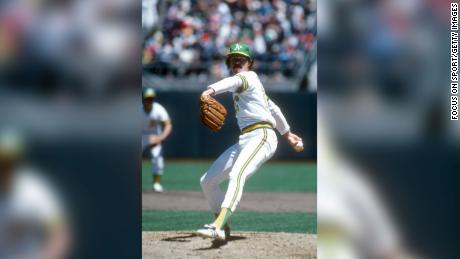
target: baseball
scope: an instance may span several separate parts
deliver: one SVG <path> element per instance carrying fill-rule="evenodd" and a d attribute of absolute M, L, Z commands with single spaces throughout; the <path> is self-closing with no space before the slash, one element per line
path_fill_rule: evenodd
<path fill-rule="evenodd" d="M 295 148 L 296 151 L 299 152 L 303 151 L 304 147 L 303 148 L 303 143 L 304 142 L 300 141 L 296 143 Z"/>

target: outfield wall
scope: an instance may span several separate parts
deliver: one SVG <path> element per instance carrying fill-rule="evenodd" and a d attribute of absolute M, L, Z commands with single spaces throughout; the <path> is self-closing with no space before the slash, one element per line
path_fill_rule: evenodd
<path fill-rule="evenodd" d="M 166 158 L 182 158 L 211 159 L 215 158 L 228 147 L 236 142 L 240 133 L 236 123 L 233 106 L 233 102 L 230 94 L 219 95 L 217 99 L 223 103 L 229 112 L 226 122 L 222 130 L 218 133 L 214 133 L 201 124 L 199 113 L 199 98 L 200 92 L 188 92 L 158 91 L 157 96 L 157 101 L 163 105 L 168 111 L 171 117 L 173 124 L 173 131 L 170 137 L 164 144 L 164 154 Z M 279 136 L 279 143 L 277 152 L 274 157 L 274 159 L 316 160 L 316 94 L 308 93 L 267 93 L 270 97 L 282 110 L 291 126 L 292 131 L 298 134 L 304 139 L 305 147 L 305 151 L 301 153 L 294 152 L 283 139 Z"/>

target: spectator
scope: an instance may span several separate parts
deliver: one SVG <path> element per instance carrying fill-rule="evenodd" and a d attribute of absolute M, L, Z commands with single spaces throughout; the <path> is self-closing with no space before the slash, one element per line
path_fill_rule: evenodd
<path fill-rule="evenodd" d="M 178 69 L 183 72 L 178 75 L 186 75 L 197 73 L 215 77 L 222 74 L 221 69 L 215 63 L 225 52 L 227 45 L 232 42 L 244 42 L 252 46 L 258 66 L 254 68 L 259 73 L 279 78 L 295 76 L 304 59 L 316 40 L 316 1 L 302 0 L 297 1 L 287 0 L 255 0 L 251 1 L 237 0 L 220 1 L 216 0 L 182 0 L 182 1 L 162 3 L 166 6 L 166 14 L 162 22 L 162 28 L 155 27 L 154 31 L 145 39 L 144 56 L 144 64 L 152 68 L 166 68 L 166 73 L 173 73 Z M 152 72 L 157 73 L 159 69 L 151 69 Z M 159 40 L 157 35 L 162 35 L 163 40 Z"/>

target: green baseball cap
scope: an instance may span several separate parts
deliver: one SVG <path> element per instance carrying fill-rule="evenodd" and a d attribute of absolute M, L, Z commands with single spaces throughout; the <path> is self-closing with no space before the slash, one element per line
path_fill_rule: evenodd
<path fill-rule="evenodd" d="M 154 89 L 152 88 L 146 88 L 143 92 L 143 96 L 144 100 L 146 98 L 154 98 L 156 95 L 156 93 Z"/>
<path fill-rule="evenodd" d="M 246 44 L 239 43 L 235 43 L 230 45 L 229 52 L 227 55 L 227 58 L 233 55 L 237 54 L 245 56 L 250 59 L 252 59 L 251 56 L 251 51 L 248 45 Z"/>

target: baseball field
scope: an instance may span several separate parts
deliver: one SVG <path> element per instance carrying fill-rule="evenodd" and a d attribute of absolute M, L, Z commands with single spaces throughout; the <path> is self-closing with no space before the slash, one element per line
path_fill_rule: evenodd
<path fill-rule="evenodd" d="M 213 222 L 213 216 L 209 209 L 201 190 L 199 180 L 202 175 L 210 165 L 212 161 L 196 161 L 175 160 L 166 162 L 162 183 L 165 189 L 163 193 L 152 193 L 152 186 L 151 165 L 149 161 L 144 161 L 142 167 L 142 233 L 143 258 L 302 258 L 316 258 L 316 163 L 310 162 L 269 162 L 261 167 L 256 174 L 247 181 L 242 200 L 229 222 L 232 230 L 231 237 L 228 242 L 216 242 L 196 236 L 193 232 L 204 224 Z M 226 182 L 221 187 L 225 190 Z"/>

